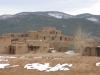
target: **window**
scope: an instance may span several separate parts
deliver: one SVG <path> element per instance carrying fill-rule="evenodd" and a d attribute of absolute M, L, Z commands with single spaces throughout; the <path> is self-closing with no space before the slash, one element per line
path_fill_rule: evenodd
<path fill-rule="evenodd" d="M 56 33 L 57 35 L 57 32 Z"/>
<path fill-rule="evenodd" d="M 52 40 L 56 39 L 54 38 L 56 37 L 52 36 Z"/>
<path fill-rule="evenodd" d="M 60 40 L 62 40 L 62 36 L 60 36 Z"/>
<path fill-rule="evenodd" d="M 55 31 L 51 31 L 50 34 L 55 34 Z"/>
<path fill-rule="evenodd" d="M 46 40 L 46 37 L 44 35 L 43 39 Z"/>
<path fill-rule="evenodd" d="M 65 41 L 67 41 L 67 37 L 65 37 Z"/>

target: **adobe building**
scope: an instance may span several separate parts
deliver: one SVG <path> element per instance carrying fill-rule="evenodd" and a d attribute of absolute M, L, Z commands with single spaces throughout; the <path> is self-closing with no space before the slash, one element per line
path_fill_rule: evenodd
<path fill-rule="evenodd" d="M 89 43 L 90 45 L 89 45 L 83 50 L 82 54 L 83 56 L 100 56 L 100 42 L 98 41 L 91 42 Z M 91 44 L 92 44 L 92 45 Z"/>
<path fill-rule="evenodd" d="M 37 52 L 50 52 L 50 49 L 54 49 L 54 50 L 62 52 L 67 51 L 68 46 L 67 48 L 67 46 L 71 41 L 72 43 L 73 37 L 69 36 L 65 36 L 64 33 L 63 35 L 61 31 L 56 29 L 57 28 L 47 27 L 43 27 L 45 28 L 41 28 L 40 30 L 35 31 L 31 31 L 23 33 L 9 33 L 5 34 L 0 37 L 0 54 L 22 54 L 32 52 L 36 53 Z"/>

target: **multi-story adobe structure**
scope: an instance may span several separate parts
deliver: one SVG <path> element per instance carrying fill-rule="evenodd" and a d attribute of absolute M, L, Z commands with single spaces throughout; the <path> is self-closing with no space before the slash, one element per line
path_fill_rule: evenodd
<path fill-rule="evenodd" d="M 67 45 L 71 42 L 72 42 L 73 38 L 70 36 L 65 36 L 64 33 L 63 35 L 61 31 L 56 29 L 56 28 L 49 27 L 45 27 L 41 29 L 36 31 L 31 31 L 23 33 L 9 33 L 5 34 L 0 37 L 0 54 L 20 54 L 32 52 L 51 52 L 52 50 L 61 51 L 67 51 L 67 47 L 68 49 Z"/>

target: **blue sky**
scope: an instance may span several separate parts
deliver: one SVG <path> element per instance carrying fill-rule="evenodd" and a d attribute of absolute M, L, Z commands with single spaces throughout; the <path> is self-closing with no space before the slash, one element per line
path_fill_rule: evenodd
<path fill-rule="evenodd" d="M 100 16 L 100 8 L 99 10 L 100 4 L 100 0 L 0 0 L 0 15 L 5 14 L 13 14 L 21 12 L 28 12 L 43 11 L 59 11 L 64 12 L 70 14 L 76 15 L 77 14 L 86 13 L 99 14 Z"/>

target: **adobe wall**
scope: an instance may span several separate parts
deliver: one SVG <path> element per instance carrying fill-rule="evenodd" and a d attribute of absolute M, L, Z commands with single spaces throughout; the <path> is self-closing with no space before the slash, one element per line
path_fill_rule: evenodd
<path fill-rule="evenodd" d="M 8 53 L 8 47 L 11 43 L 11 39 L 12 38 L 3 36 L 1 37 L 0 38 L 0 52 L 1 54 L 5 54 Z"/>
<path fill-rule="evenodd" d="M 28 53 L 28 49 L 27 44 L 23 41 L 15 41 L 17 42 L 12 42 L 11 46 L 14 46 L 15 48 L 15 54 L 21 54 Z"/>
<path fill-rule="evenodd" d="M 96 56 L 96 51 L 95 47 L 86 47 L 84 51 L 82 53 L 83 56 Z"/>
<path fill-rule="evenodd" d="M 21 54 L 28 53 L 29 52 L 26 44 L 22 44 L 24 45 L 16 45 L 16 54 Z"/>

